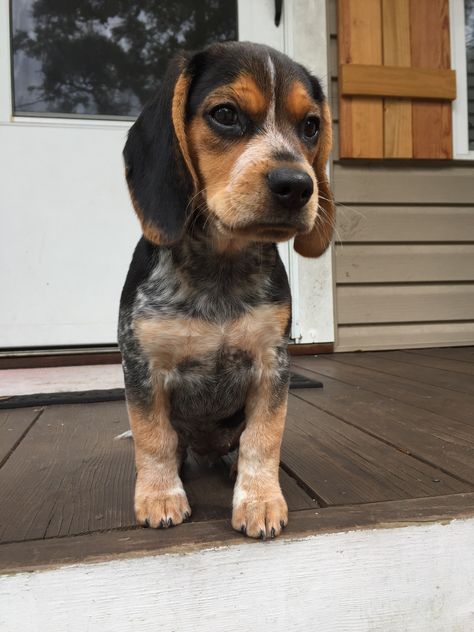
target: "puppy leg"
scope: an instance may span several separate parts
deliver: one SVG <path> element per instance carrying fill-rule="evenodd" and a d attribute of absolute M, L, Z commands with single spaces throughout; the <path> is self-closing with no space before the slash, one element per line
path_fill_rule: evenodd
<path fill-rule="evenodd" d="M 247 407 L 247 425 L 240 439 L 237 482 L 234 489 L 232 527 L 252 537 L 258 538 L 275 537 L 287 523 L 288 517 L 287 504 L 282 494 L 279 482 L 279 472 L 280 450 L 286 415 L 288 392 L 288 371 L 275 369 L 263 372 L 260 381 L 252 388 Z"/>
<path fill-rule="evenodd" d="M 160 528 L 176 525 L 190 517 L 191 511 L 178 471 L 181 456 L 178 441 L 178 437 L 169 420 L 168 406 L 165 402 L 165 398 L 159 397 L 158 402 L 152 411 L 145 411 L 129 404 L 130 423 L 135 443 L 135 454 L 137 474 L 135 493 L 135 510 L 137 521 L 145 526 Z"/>

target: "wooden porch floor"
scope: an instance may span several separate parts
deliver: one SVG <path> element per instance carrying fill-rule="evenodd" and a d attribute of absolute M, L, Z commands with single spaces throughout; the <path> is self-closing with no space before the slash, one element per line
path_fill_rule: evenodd
<path fill-rule="evenodd" d="M 290 523 L 283 537 L 342 529 L 446 519 L 474 514 L 474 347 L 343 354 L 294 358 L 293 371 L 322 381 L 325 388 L 291 390 L 286 431 L 282 451 L 281 482 L 290 510 Z M 132 441 L 113 439 L 128 427 L 124 401 L 103 403 L 38 407 L 0 411 L 0 571 L 13 571 L 164 550 L 244 541 L 241 535 L 233 532 L 230 525 L 232 484 L 224 461 L 210 469 L 191 458 L 186 462 L 183 479 L 193 511 L 192 522 L 172 529 L 157 531 L 135 527 L 132 498 L 134 472 Z"/>

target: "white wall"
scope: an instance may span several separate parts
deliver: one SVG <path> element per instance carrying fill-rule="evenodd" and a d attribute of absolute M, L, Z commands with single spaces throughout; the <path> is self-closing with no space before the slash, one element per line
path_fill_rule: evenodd
<path fill-rule="evenodd" d="M 446 523 L 410 525 L 403 528 L 368 529 L 307 537 L 300 540 L 279 539 L 267 542 L 241 543 L 228 547 L 76 565 L 57 569 L 0 576 L 0 629 L 4 632 L 126 632 L 130 631 L 221 632 L 253 631 L 270 632 L 470 632 L 474 629 L 474 519 Z"/>

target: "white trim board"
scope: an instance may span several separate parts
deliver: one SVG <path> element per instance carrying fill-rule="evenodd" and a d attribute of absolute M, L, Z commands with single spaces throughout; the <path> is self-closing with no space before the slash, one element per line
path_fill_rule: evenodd
<path fill-rule="evenodd" d="M 0 576 L 0 628 L 5 631 L 44 632 L 63 630 L 70 632 L 128 632 L 136 626 L 143 632 L 161 630 L 180 632 L 233 632 L 240 630 L 290 632 L 471 632 L 474 628 L 474 517 L 469 519 L 384 529 L 368 529 L 311 536 L 297 540 L 278 540 L 250 545 L 245 543 L 184 553 L 166 554 L 91 564 L 78 564 L 57 569 Z"/>
<path fill-rule="evenodd" d="M 452 105 L 453 119 L 452 123 L 453 127 L 453 158 L 458 159 L 474 160 L 474 150 L 469 150 L 468 127 L 468 96 L 467 75 L 466 56 L 465 23 L 464 0 L 450 0 L 449 5 L 450 13 L 451 66 L 456 72 L 456 88 L 457 96 Z"/>

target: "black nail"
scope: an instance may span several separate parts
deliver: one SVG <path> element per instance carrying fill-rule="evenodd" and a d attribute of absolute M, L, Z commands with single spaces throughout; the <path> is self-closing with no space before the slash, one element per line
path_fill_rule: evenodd
<path fill-rule="evenodd" d="M 280 524 L 280 525 L 283 530 L 286 526 L 286 523 L 282 520 L 281 519 Z"/>
<path fill-rule="evenodd" d="M 145 519 L 142 525 L 145 528 L 149 528 L 150 524 L 148 519 Z"/>
<path fill-rule="evenodd" d="M 169 527 L 173 526 L 173 522 L 172 518 L 169 518 L 167 522 Z"/>
<path fill-rule="evenodd" d="M 186 521 L 190 519 L 190 514 L 187 510 L 184 514 L 184 520 Z"/>
<path fill-rule="evenodd" d="M 246 527 L 244 524 L 242 525 L 240 530 L 242 534 L 246 535 Z"/>
<path fill-rule="evenodd" d="M 265 538 L 265 534 L 264 530 L 261 530 L 260 532 L 260 536 L 259 536 L 261 540 L 264 540 Z"/>
<path fill-rule="evenodd" d="M 159 529 L 160 527 L 160 529 L 165 527 L 165 523 L 164 519 L 161 519 L 159 524 L 158 527 Z"/>
<path fill-rule="evenodd" d="M 275 533 L 275 528 L 273 527 L 272 526 L 271 531 L 270 537 L 273 539 L 275 537 L 276 531 Z"/>

